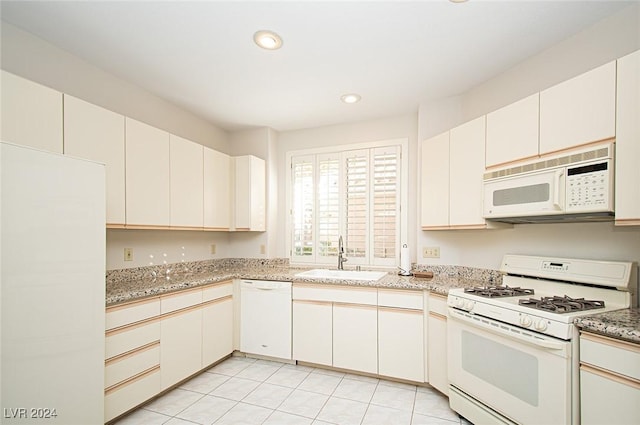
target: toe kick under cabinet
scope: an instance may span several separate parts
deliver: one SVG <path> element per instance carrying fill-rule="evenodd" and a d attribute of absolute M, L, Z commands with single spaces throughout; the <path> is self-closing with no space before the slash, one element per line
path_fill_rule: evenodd
<path fill-rule="evenodd" d="M 105 422 L 109 422 L 199 372 L 233 352 L 233 310 L 231 281 L 214 284 L 107 307 L 106 312 L 105 367 Z"/>

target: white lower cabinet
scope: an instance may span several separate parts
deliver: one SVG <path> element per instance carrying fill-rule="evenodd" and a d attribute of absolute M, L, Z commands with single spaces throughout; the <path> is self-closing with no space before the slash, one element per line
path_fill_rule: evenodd
<path fill-rule="evenodd" d="M 160 323 L 159 319 L 160 305 L 159 297 L 146 300 L 107 308 L 106 313 L 105 358 L 105 407 L 104 418 L 105 422 L 109 421 L 144 402 L 160 392 Z"/>
<path fill-rule="evenodd" d="M 124 385 L 111 391 L 107 390 L 105 393 L 105 422 L 109 421 L 157 395 L 160 391 L 160 368 L 158 367 L 138 377 Z"/>
<path fill-rule="evenodd" d="M 198 371 L 202 368 L 202 312 L 199 307 L 182 312 L 177 312 L 172 316 L 162 319 L 161 326 L 161 382 L 162 390 L 166 389 Z"/>
<path fill-rule="evenodd" d="M 394 377 L 419 382 L 424 381 L 424 318 L 422 310 L 413 310 L 397 308 L 379 307 L 378 312 L 378 347 L 379 375 Z"/>
<path fill-rule="evenodd" d="M 582 425 L 611 424 L 623 425 L 628 424 L 637 424 L 640 417 L 640 345 L 617 340 L 589 333 L 582 333 L 580 337 L 580 376 L 581 420 Z"/>
<path fill-rule="evenodd" d="M 333 325 L 333 310 L 332 303 L 315 301 L 303 301 L 293 300 L 293 358 L 313 363 L 330 366 L 333 364 L 333 343 L 332 339 Z"/>
<path fill-rule="evenodd" d="M 333 366 L 340 368 L 377 374 L 377 349 L 378 345 L 377 334 L 377 307 L 364 305 L 333 304 Z"/>
<path fill-rule="evenodd" d="M 420 290 L 381 289 L 362 287 L 294 283 L 293 288 L 293 356 L 294 360 L 418 382 L 424 382 L 425 370 L 424 338 L 425 334 L 424 306 L 424 293 Z"/>
<path fill-rule="evenodd" d="M 208 366 L 233 352 L 233 301 L 231 295 L 226 297 L 216 300 L 204 305 L 202 311 L 202 367 Z"/>
<path fill-rule="evenodd" d="M 424 352 L 424 292 L 413 290 L 379 289 L 378 294 L 378 367 L 380 375 L 420 382 L 424 382 L 425 361 Z"/>
<path fill-rule="evenodd" d="M 428 381 L 430 385 L 446 395 L 448 395 L 449 384 L 448 380 L 447 363 L 447 313 L 446 296 L 430 293 L 428 300 L 429 309 L 427 319 L 428 330 L 427 359 Z"/>
<path fill-rule="evenodd" d="M 143 403 L 161 392 L 209 366 L 233 352 L 233 310 L 232 283 L 228 281 L 197 288 L 185 290 L 119 305 L 107 307 L 106 313 L 105 366 L 105 423 L 112 420 Z"/>

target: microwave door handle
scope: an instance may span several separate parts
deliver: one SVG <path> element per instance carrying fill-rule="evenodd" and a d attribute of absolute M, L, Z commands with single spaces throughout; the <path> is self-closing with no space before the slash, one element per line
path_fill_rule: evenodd
<path fill-rule="evenodd" d="M 564 176 L 564 170 L 559 170 L 555 172 L 554 180 L 554 184 L 553 203 L 555 210 L 562 210 L 563 206 L 561 203 L 560 193 L 562 181 Z"/>

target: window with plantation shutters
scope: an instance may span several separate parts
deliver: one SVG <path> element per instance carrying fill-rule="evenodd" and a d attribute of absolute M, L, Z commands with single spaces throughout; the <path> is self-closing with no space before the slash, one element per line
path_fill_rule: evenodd
<path fill-rule="evenodd" d="M 293 199 L 292 210 L 292 256 L 303 258 L 312 259 L 314 255 L 314 201 L 313 193 L 314 189 L 314 157 L 298 157 L 292 164 Z"/>
<path fill-rule="evenodd" d="M 374 149 L 372 153 L 372 179 L 371 216 L 373 245 L 373 255 L 375 259 L 395 259 L 397 254 L 397 236 L 399 229 L 398 223 L 399 199 L 400 190 L 398 169 L 399 161 L 399 148 L 395 147 Z"/>
<path fill-rule="evenodd" d="M 396 265 L 399 258 L 400 176 L 400 145 L 389 146 L 291 157 L 291 261 L 299 263 L 312 263 L 333 265 L 337 263 L 339 237 L 343 236 L 345 253 L 348 260 L 347 265 Z"/>
<path fill-rule="evenodd" d="M 345 245 L 345 252 L 348 258 L 364 258 L 368 255 L 369 213 L 369 151 L 354 151 L 347 153 L 344 164 L 345 168 L 345 235 L 344 239 Z"/>

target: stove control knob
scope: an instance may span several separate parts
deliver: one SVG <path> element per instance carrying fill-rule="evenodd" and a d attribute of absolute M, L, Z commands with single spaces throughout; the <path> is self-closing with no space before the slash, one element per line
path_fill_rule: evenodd
<path fill-rule="evenodd" d="M 532 319 L 530 316 L 526 315 L 522 315 L 521 317 L 520 315 L 520 324 L 525 327 L 530 327 L 532 324 Z"/>
<path fill-rule="evenodd" d="M 535 322 L 535 329 L 539 331 L 544 331 L 548 328 L 546 320 L 541 319 Z"/>
<path fill-rule="evenodd" d="M 456 298 L 455 302 L 455 306 L 460 309 L 464 309 L 463 308 L 465 304 L 464 300 L 459 298 Z"/>
<path fill-rule="evenodd" d="M 473 309 L 474 305 L 475 304 L 471 301 L 468 300 L 464 302 L 464 309 L 467 311 L 471 311 Z"/>

